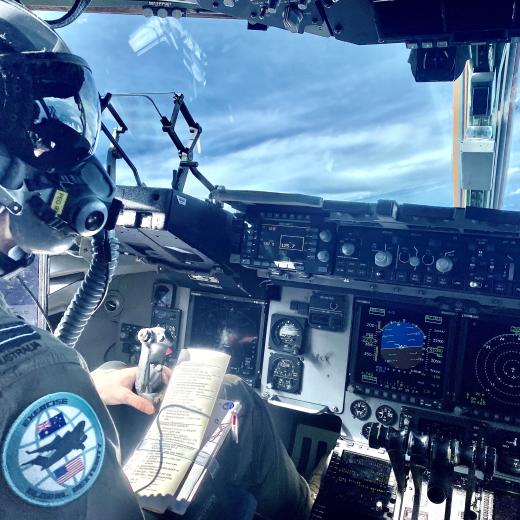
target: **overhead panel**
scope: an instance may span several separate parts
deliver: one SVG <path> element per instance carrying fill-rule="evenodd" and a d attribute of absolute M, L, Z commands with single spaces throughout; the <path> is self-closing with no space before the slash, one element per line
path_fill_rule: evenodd
<path fill-rule="evenodd" d="M 432 44 L 451 45 L 490 41 L 509 41 L 513 37 L 520 36 L 520 16 L 514 0 L 505 0 L 491 4 L 486 0 L 351 0 L 347 1 L 329 0 L 207 0 L 191 1 L 93 0 L 89 7 L 90 11 L 155 15 L 163 17 L 170 16 L 198 15 L 209 13 L 213 16 L 225 16 L 247 20 L 253 29 L 277 27 L 300 33 L 329 34 L 342 41 L 358 44 L 370 44 L 403 42 L 416 43 L 419 47 Z M 73 0 L 40 0 L 25 3 L 32 8 L 61 10 L 70 8 Z"/>

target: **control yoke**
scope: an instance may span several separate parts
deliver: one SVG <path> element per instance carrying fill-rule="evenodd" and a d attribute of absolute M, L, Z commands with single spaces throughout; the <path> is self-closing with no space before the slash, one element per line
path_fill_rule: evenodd
<path fill-rule="evenodd" d="M 135 386 L 137 393 L 142 396 L 155 403 L 159 401 L 163 384 L 162 374 L 164 362 L 169 350 L 173 345 L 173 339 L 169 330 L 160 327 L 153 328 L 144 328 L 139 331 L 138 338 L 141 343 L 141 349 Z"/>

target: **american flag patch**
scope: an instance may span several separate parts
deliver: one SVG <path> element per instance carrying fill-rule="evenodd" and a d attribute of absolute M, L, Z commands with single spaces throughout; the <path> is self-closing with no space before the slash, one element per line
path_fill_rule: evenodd
<path fill-rule="evenodd" d="M 76 457 L 76 458 L 68 462 L 63 466 L 54 471 L 54 475 L 58 483 L 63 484 L 80 472 L 84 470 L 84 465 L 83 461 L 81 457 Z"/>
<path fill-rule="evenodd" d="M 66 425 L 66 422 L 62 412 L 61 412 L 41 423 L 37 424 L 37 430 L 39 438 L 43 439 L 60 429 Z"/>

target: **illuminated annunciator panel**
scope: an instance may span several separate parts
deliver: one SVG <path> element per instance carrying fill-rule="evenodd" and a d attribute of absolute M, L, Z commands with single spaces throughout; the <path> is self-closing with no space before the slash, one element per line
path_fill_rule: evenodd
<path fill-rule="evenodd" d="M 223 351 L 231 356 L 228 373 L 238 375 L 250 384 L 254 385 L 259 381 L 261 364 L 265 317 L 267 304 L 262 301 L 191 292 L 185 348 L 211 348 Z"/>
<path fill-rule="evenodd" d="M 458 381 L 457 403 L 461 408 L 464 415 L 474 416 L 490 420 L 520 425 L 520 318 L 493 317 L 469 318 L 462 319 L 465 333 L 465 348 L 456 380 Z"/>
<path fill-rule="evenodd" d="M 355 392 L 407 403 L 439 409 L 445 408 L 447 392 L 450 344 L 453 336 L 454 318 L 435 309 L 422 309 L 415 306 L 394 305 L 381 302 L 358 301 L 356 307 L 355 328 L 357 334 L 354 339 L 352 360 L 350 367 L 350 384 Z"/>

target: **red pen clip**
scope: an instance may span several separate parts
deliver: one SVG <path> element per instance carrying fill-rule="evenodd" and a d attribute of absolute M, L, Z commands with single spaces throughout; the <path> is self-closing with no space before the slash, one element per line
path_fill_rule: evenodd
<path fill-rule="evenodd" d="M 234 440 L 238 445 L 238 417 L 237 413 L 233 411 L 231 414 L 231 432 Z"/>

